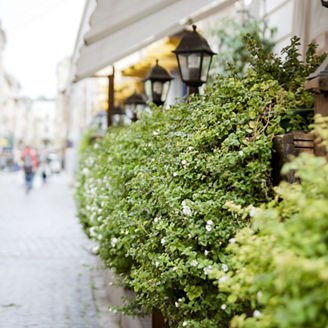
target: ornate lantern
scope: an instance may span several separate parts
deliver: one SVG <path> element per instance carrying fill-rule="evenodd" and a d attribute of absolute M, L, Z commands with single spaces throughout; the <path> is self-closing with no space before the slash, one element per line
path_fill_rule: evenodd
<path fill-rule="evenodd" d="M 163 105 L 166 100 L 168 92 L 170 86 L 170 82 L 173 78 L 165 69 L 158 64 L 158 60 L 156 60 L 156 65 L 150 69 L 143 80 L 145 87 L 146 94 L 150 100 L 158 106 Z"/>
<path fill-rule="evenodd" d="M 178 63 L 180 75 L 182 80 L 189 88 L 189 93 L 198 93 L 198 87 L 207 81 L 209 69 L 212 61 L 212 57 L 215 53 L 212 51 L 205 38 L 200 35 L 196 30 L 196 25 L 193 25 L 193 32 L 187 33 L 181 40 L 177 48 L 173 51 L 176 55 Z"/>
<path fill-rule="evenodd" d="M 125 101 L 125 107 L 126 113 L 131 120 L 133 122 L 137 120 L 138 116 L 139 113 L 143 111 L 146 105 L 146 98 L 144 94 L 139 93 L 135 93 L 128 97 Z"/>

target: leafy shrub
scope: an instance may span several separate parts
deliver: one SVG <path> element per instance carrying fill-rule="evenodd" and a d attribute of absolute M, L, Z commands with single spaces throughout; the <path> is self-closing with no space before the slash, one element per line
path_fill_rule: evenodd
<path fill-rule="evenodd" d="M 247 327 L 275 327 L 279 328 L 300 327 L 324 328 L 328 326 L 328 254 L 328 166 L 324 158 L 316 157 L 304 153 L 285 167 L 285 171 L 294 169 L 301 180 L 301 184 L 291 184 L 283 183 L 277 188 L 275 200 L 260 208 L 252 209 L 254 217 L 252 226 L 242 229 L 236 236 L 233 243 L 228 248 L 233 255 L 229 264 L 230 272 L 224 275 L 218 272 L 212 272 L 219 280 L 219 290 L 229 295 L 225 306 L 235 308 L 235 304 L 241 302 L 247 303 L 243 314 L 235 316 L 231 326 L 240 328 Z"/>
<path fill-rule="evenodd" d="M 203 95 L 190 98 L 189 102 L 175 105 L 166 110 L 160 107 L 152 109 L 152 113 L 143 115 L 140 120 L 127 128 L 110 129 L 103 140 L 88 148 L 81 158 L 76 195 L 80 218 L 88 234 L 99 241 L 99 253 L 107 266 L 115 270 L 125 285 L 136 292 L 136 300 L 122 309 L 128 313 L 137 313 L 137 310 L 149 312 L 160 309 L 172 327 L 227 327 L 232 315 L 243 310 L 244 303 L 233 303 L 228 310 L 222 306 L 228 303 L 227 293 L 218 293 L 208 276 L 210 270 L 225 271 L 232 251 L 226 247 L 237 232 L 248 225 L 249 221 L 242 214 L 230 212 L 227 202 L 246 207 L 250 205 L 256 206 L 271 199 L 273 194 L 270 178 L 270 165 L 273 135 L 284 131 L 279 124 L 283 116 L 288 114 L 285 108 L 298 108 L 312 105 L 313 97 L 303 89 L 301 83 L 294 93 L 267 74 L 260 76 L 252 69 L 246 76 L 219 76 Z"/>

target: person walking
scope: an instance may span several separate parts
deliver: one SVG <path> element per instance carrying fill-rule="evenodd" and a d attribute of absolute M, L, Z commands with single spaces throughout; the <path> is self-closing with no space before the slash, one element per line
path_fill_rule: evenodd
<path fill-rule="evenodd" d="M 38 166 L 38 158 L 35 152 L 28 146 L 27 146 L 23 152 L 21 156 L 21 160 L 23 161 L 23 166 L 25 177 L 25 181 L 26 191 L 28 194 L 33 187 L 33 182 L 34 176 Z"/>

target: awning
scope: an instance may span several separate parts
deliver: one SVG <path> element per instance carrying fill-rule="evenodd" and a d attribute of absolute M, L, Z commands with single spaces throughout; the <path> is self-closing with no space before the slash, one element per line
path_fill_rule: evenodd
<path fill-rule="evenodd" d="M 80 53 L 73 55 L 76 59 L 75 76 L 75 81 L 91 76 L 98 71 L 130 54 L 163 37 L 172 35 L 182 30 L 188 21 L 196 22 L 209 16 L 233 4 L 236 0 L 125 0 L 98 0 L 90 19 L 90 28 L 88 32 L 84 34 L 84 45 L 79 49 L 75 49 Z"/>

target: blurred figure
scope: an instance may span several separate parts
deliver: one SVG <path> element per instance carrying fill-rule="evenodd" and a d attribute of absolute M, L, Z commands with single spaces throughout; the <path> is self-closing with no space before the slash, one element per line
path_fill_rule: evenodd
<path fill-rule="evenodd" d="M 36 154 L 31 148 L 27 146 L 23 152 L 21 156 L 21 160 L 23 161 L 23 167 L 25 175 L 25 180 L 26 192 L 29 193 L 33 186 L 33 182 L 34 176 L 38 166 L 38 158 Z"/>
<path fill-rule="evenodd" d="M 47 182 L 47 179 L 50 174 L 50 171 L 47 159 L 46 159 L 42 161 L 39 168 L 41 175 L 44 186 Z"/>

